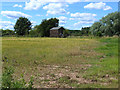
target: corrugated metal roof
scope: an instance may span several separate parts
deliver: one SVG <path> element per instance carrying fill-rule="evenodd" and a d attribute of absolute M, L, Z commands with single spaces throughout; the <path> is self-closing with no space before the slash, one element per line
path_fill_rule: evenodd
<path fill-rule="evenodd" d="M 60 27 L 54 27 L 49 30 L 54 30 L 62 28 Z"/>

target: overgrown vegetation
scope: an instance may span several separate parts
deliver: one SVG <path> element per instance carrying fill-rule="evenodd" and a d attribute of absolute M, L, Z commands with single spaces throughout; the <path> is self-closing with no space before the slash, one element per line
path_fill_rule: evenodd
<path fill-rule="evenodd" d="M 46 19 L 42 20 L 41 24 L 40 25 L 36 25 L 33 30 L 35 30 L 37 35 L 37 36 L 42 37 L 49 37 L 50 35 L 50 29 L 54 27 L 58 27 L 59 23 L 59 20 L 56 18 L 52 18 L 47 20 Z M 30 34 L 34 34 L 32 33 L 30 32 Z M 33 31 L 32 30 L 32 32 L 33 32 Z"/>
<path fill-rule="evenodd" d="M 34 87 L 39 88 L 51 87 L 62 88 L 80 87 L 81 88 L 104 88 L 108 87 L 110 88 L 114 88 L 118 87 L 118 37 L 112 37 L 92 38 L 88 37 L 76 38 L 31 38 L 25 37 L 27 38 L 15 37 L 3 37 L 3 45 L 2 49 L 3 61 L 3 66 L 5 67 L 9 65 L 9 66 L 13 66 L 16 68 L 14 73 L 14 77 L 15 75 L 18 79 L 22 76 L 19 74 L 23 73 L 25 81 L 28 82 L 31 75 L 34 75 Z M 16 78 L 15 81 L 17 80 Z"/>
<path fill-rule="evenodd" d="M 11 36 L 15 35 L 15 32 L 13 30 L 5 29 L 7 30 L 0 29 L 0 31 L 3 33 L 0 35 L 5 36 Z"/>
<path fill-rule="evenodd" d="M 88 79 L 92 79 L 96 82 L 106 82 L 112 84 L 114 81 L 114 85 L 119 83 L 118 82 L 117 79 L 118 81 L 118 38 L 112 37 L 113 38 L 109 38 L 105 37 L 107 38 L 102 38 L 98 39 L 99 41 L 103 43 L 102 45 L 97 48 L 96 49 L 97 52 L 103 53 L 103 55 L 99 56 L 97 61 L 95 63 L 94 61 L 92 67 L 88 69 L 86 73 L 85 72 L 83 77 Z"/>
<path fill-rule="evenodd" d="M 21 74 L 21 78 L 19 80 L 15 80 L 13 77 L 14 72 L 14 68 L 9 66 L 10 67 L 6 67 L 3 69 L 4 71 L 2 75 L 2 89 L 9 88 L 26 88 L 31 89 L 33 86 L 33 77 L 31 77 L 29 82 L 27 83 L 23 77 L 23 74 Z"/>
<path fill-rule="evenodd" d="M 119 16 L 119 12 L 116 12 L 109 14 L 101 19 L 100 20 L 99 22 L 95 22 L 91 27 L 85 27 L 80 30 L 67 30 L 69 29 L 64 30 L 64 37 L 71 36 L 75 38 L 46 38 L 50 36 L 50 28 L 59 26 L 59 21 L 57 18 L 53 18 L 46 20 L 46 19 L 42 21 L 40 25 L 36 25 L 32 30 L 31 27 L 31 22 L 26 18 L 20 17 L 17 21 L 15 27 L 15 31 L 9 30 L 2 30 L 2 36 L 27 36 L 25 37 L 3 37 L 2 40 L 2 60 L 4 68 L 3 67 L 2 84 L 2 88 L 33 88 L 33 77 L 30 76 L 34 74 L 35 78 L 34 87 L 38 88 L 41 87 L 54 87 L 61 88 L 70 87 L 93 88 L 103 88 L 107 87 L 114 88 L 118 87 L 118 36 L 120 36 Z M 115 37 L 101 37 L 104 36 L 112 36 L 114 35 L 118 35 Z M 12 68 L 6 66 L 14 66 L 15 70 Z M 35 37 L 33 38 L 28 38 L 28 36 L 31 37 Z M 30 81 L 27 79 L 31 77 Z M 73 36 L 78 36 L 77 38 L 75 37 Z M 94 35 L 95 37 L 91 36 Z M 43 37 L 45 38 L 40 38 Z M 23 73 L 22 75 L 20 74 Z"/>
<path fill-rule="evenodd" d="M 69 34 L 70 32 L 69 36 L 89 36 L 90 34 L 90 27 L 84 27 L 80 30 L 69 30 Z"/>
<path fill-rule="evenodd" d="M 111 13 L 99 20 L 99 22 L 95 22 L 91 27 L 90 29 L 91 33 L 95 36 L 109 36 L 118 35 L 119 37 L 120 33 L 120 24 L 119 26 L 120 22 L 120 12 L 113 12 L 115 13 Z"/>

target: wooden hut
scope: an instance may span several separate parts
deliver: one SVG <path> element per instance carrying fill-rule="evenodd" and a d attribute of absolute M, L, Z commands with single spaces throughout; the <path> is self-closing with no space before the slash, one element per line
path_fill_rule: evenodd
<path fill-rule="evenodd" d="M 50 37 L 63 37 L 63 31 L 66 30 L 62 27 L 54 27 L 50 29 Z"/>

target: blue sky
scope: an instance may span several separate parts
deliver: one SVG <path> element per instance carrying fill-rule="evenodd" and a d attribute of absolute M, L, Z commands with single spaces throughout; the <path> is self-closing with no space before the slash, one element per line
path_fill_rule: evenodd
<path fill-rule="evenodd" d="M 118 11 L 118 2 L 79 2 L 79 0 L 75 0 L 72 2 L 69 1 L 71 0 L 53 0 L 53 2 L 52 2 L 49 0 L 31 0 L 27 2 L 1 2 L 0 5 L 3 8 L 1 9 L 0 10 L 0 28 L 5 29 L 10 29 L 14 30 L 14 28 L 13 27 L 17 19 L 22 16 L 25 17 L 26 17 L 34 24 L 32 24 L 34 28 L 35 25 L 39 25 L 43 19 L 56 18 L 57 18 L 60 20 L 59 24 L 60 26 L 64 26 L 65 28 L 75 30 L 79 30 L 83 27 L 91 26 L 92 24 L 100 19 L 104 16 L 108 14 L 113 12 Z"/>

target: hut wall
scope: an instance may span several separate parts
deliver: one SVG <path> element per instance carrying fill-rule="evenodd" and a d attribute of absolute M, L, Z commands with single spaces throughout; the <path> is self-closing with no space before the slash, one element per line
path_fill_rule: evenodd
<path fill-rule="evenodd" d="M 63 30 L 65 30 L 61 28 L 60 30 L 59 28 L 59 35 L 60 33 L 63 34 Z"/>
<path fill-rule="evenodd" d="M 58 30 L 50 30 L 50 37 L 58 37 Z"/>

